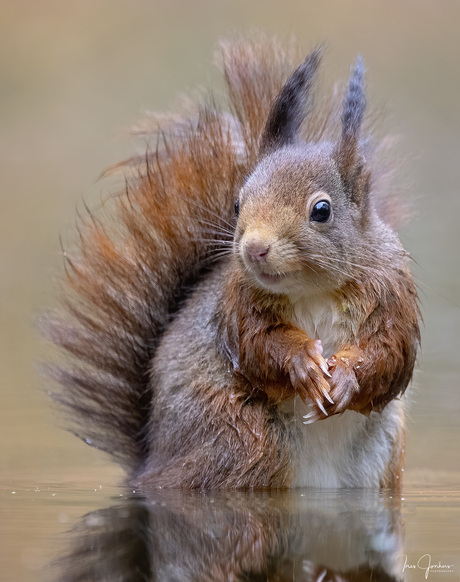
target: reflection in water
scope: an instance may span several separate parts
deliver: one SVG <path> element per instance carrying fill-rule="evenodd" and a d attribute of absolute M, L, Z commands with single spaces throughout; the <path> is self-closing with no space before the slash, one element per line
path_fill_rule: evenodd
<path fill-rule="evenodd" d="M 158 491 L 148 497 L 129 497 L 121 504 L 87 514 L 70 533 L 68 553 L 57 561 L 59 582 L 133 580 L 138 581 L 286 581 L 397 580 L 401 579 L 402 529 L 398 501 L 374 492 L 360 491 L 275 493 L 271 492 L 202 494 L 193 492 Z"/>

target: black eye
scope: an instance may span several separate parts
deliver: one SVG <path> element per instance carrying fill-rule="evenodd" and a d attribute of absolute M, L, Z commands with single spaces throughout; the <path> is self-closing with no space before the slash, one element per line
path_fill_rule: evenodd
<path fill-rule="evenodd" d="M 235 203 L 234 209 L 235 213 L 235 214 L 238 218 L 239 212 L 239 200 L 237 199 Z"/>
<path fill-rule="evenodd" d="M 310 216 L 310 220 L 315 222 L 324 223 L 328 221 L 331 215 L 331 207 L 330 203 L 326 200 L 321 200 L 315 204 L 313 208 Z"/>

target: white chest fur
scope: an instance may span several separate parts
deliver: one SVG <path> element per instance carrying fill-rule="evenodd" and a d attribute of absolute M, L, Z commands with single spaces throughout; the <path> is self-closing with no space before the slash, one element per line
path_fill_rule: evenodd
<path fill-rule="evenodd" d="M 303 425 L 303 417 L 310 408 L 297 398 L 282 407 L 290 415 L 299 435 L 295 457 L 298 463 L 294 471 L 295 475 L 294 486 L 301 487 L 309 486 L 313 487 L 330 488 L 349 486 L 357 486 L 362 487 L 377 486 L 391 455 L 391 443 L 384 429 L 389 421 L 382 418 L 390 413 L 390 405 L 386 413 L 381 415 L 372 413 L 371 419 L 351 411 L 308 425 Z M 294 313 L 292 322 L 303 330 L 313 339 L 320 339 L 323 346 L 323 357 L 327 358 L 336 353 L 351 339 L 352 326 L 349 320 L 349 315 L 333 297 L 325 295 L 293 301 Z"/>
<path fill-rule="evenodd" d="M 323 346 L 323 357 L 327 358 L 336 353 L 343 345 L 346 341 L 349 334 L 350 325 L 348 321 L 349 317 L 337 300 L 331 296 L 327 295 L 319 295 L 306 298 L 301 298 L 293 302 L 294 313 L 292 322 L 306 332 L 308 336 L 314 339 L 320 339 Z"/>

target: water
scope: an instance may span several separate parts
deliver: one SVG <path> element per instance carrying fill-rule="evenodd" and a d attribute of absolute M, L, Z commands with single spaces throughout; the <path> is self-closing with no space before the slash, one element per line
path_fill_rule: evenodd
<path fill-rule="evenodd" d="M 0 580 L 77 580 L 75 568 L 81 568 L 82 580 L 111 578 L 110 568 L 126 568 L 134 554 L 152 580 L 155 563 L 163 574 L 169 561 L 175 575 L 191 567 L 196 579 L 231 580 L 242 569 L 254 568 L 261 580 L 306 580 L 332 578 L 332 571 L 357 579 L 380 579 L 402 575 L 401 554 L 407 554 L 406 580 L 424 580 L 424 570 L 410 567 L 428 553 L 433 563 L 454 563 L 453 573 L 430 571 L 429 580 L 458 580 L 460 573 L 460 531 L 459 378 L 460 296 L 458 162 L 460 147 L 459 3 L 453 0 L 388 1 L 378 3 L 365 0 L 245 2 L 241 0 L 152 1 L 99 0 L 64 3 L 53 0 L 4 0 L 0 5 L 0 396 Z M 199 85 L 221 86 L 211 62 L 216 40 L 236 29 L 247 30 L 255 25 L 284 36 L 294 32 L 308 47 L 325 39 L 329 48 L 325 64 L 325 79 L 345 78 L 358 51 L 364 56 L 368 70 L 370 101 L 388 103 L 390 129 L 403 137 L 399 147 L 413 158 L 406 164 L 404 181 L 417 198 L 415 220 L 403 230 L 402 241 L 417 261 L 413 268 L 419 283 L 424 318 L 423 347 L 414 388 L 408 440 L 404 500 L 381 497 L 361 492 L 295 492 L 291 494 L 207 496 L 170 494 L 143 499 L 116 487 L 122 473 L 101 455 L 62 430 L 63 423 L 47 401 L 36 365 L 47 351 L 33 330 L 36 314 L 52 302 L 53 272 L 62 268 L 57 234 L 69 241 L 76 207 L 82 208 L 81 197 L 95 209 L 106 186 L 95 181 L 102 169 L 133 151 L 125 129 L 136 123 L 143 108 L 158 110 L 173 109 L 181 93 Z M 86 537 L 93 549 L 73 558 Z M 132 579 L 142 579 L 134 564 Z"/>
<path fill-rule="evenodd" d="M 282 581 L 333 580 L 459 580 L 458 533 L 460 507 L 458 495 L 435 490 L 409 490 L 402 497 L 357 490 L 334 491 L 302 490 L 293 492 L 211 493 L 157 491 L 145 497 L 139 492 L 120 488 L 99 486 L 92 490 L 82 490 L 72 485 L 5 490 L 0 497 L 1 507 L 5 506 L 3 525 L 9 533 L 0 539 L 6 565 L 14 557 L 18 562 L 15 576 L 4 579 L 86 581 L 120 580 L 199 581 L 259 580 Z M 11 541 L 20 529 L 20 542 Z"/>

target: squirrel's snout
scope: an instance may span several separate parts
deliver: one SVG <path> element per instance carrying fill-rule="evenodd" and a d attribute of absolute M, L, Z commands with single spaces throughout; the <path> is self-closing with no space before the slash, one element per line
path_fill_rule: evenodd
<path fill-rule="evenodd" d="M 266 261 L 270 250 L 270 245 L 264 241 L 259 240 L 255 239 L 251 239 L 245 243 L 244 247 L 244 251 L 246 256 L 251 262 L 256 263 Z"/>

